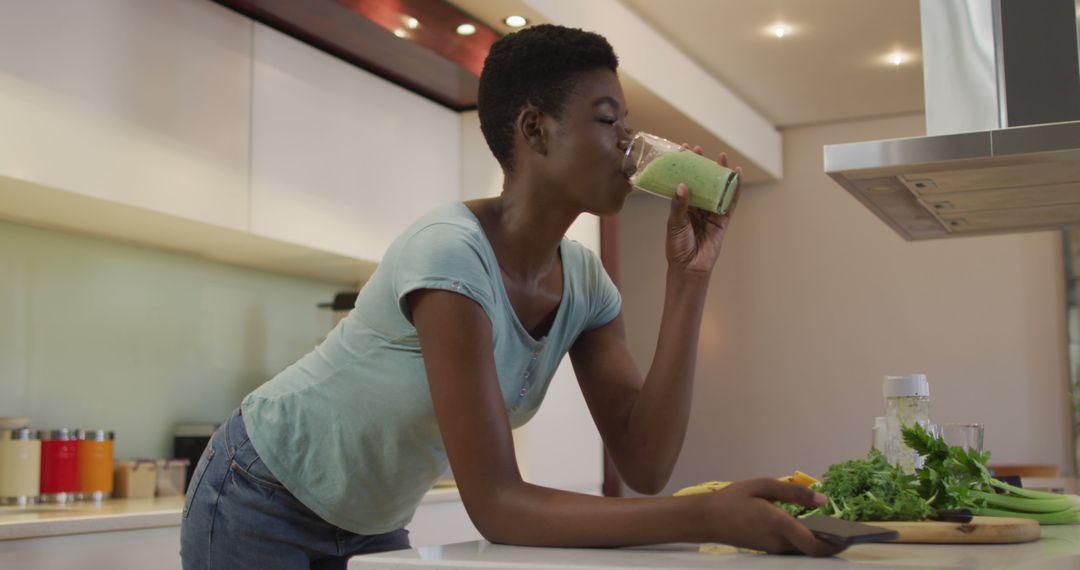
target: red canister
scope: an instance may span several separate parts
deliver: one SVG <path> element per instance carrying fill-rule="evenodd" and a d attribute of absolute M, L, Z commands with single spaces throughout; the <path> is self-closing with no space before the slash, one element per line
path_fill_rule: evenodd
<path fill-rule="evenodd" d="M 65 428 L 42 433 L 41 471 L 40 492 L 43 501 L 62 503 L 73 501 L 79 489 L 78 452 L 78 442 L 73 431 Z"/>

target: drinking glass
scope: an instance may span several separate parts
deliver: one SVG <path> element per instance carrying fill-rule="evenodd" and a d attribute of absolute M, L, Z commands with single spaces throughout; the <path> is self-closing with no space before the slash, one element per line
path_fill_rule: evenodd
<path fill-rule="evenodd" d="M 947 445 L 954 446 L 958 446 L 967 449 L 974 449 L 981 452 L 983 450 L 984 424 L 980 423 L 945 423 L 940 425 L 941 436 Z"/>
<path fill-rule="evenodd" d="M 729 209 L 739 185 L 739 177 L 735 171 L 666 139 L 648 133 L 637 132 L 628 146 L 624 157 L 623 170 L 634 187 L 652 194 L 671 199 L 675 194 L 679 184 L 684 182 L 690 191 L 690 204 L 703 210 L 723 214 Z"/>

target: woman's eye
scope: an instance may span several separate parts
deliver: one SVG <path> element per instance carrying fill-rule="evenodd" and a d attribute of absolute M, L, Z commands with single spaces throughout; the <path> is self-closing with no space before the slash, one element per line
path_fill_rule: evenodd
<path fill-rule="evenodd" d="M 602 117 L 604 118 L 599 118 L 597 119 L 598 121 L 609 125 L 613 125 L 617 122 L 617 118 L 612 118 Z"/>

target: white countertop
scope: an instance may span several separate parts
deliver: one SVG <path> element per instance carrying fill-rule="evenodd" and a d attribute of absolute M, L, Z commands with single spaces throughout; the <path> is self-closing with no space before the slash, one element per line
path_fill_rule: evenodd
<path fill-rule="evenodd" d="M 354 557 L 347 566 L 350 570 L 465 569 L 546 570 L 587 570 L 647 568 L 662 570 L 687 569 L 777 569 L 822 570 L 835 569 L 910 570 L 918 568 L 957 568 L 990 569 L 1016 568 L 1049 570 L 1080 569 L 1080 525 L 1042 527 L 1042 539 L 1031 543 L 1008 545 L 948 545 L 876 544 L 856 545 L 834 558 L 764 555 L 722 546 L 679 544 L 619 549 L 583 549 L 533 548 L 496 545 L 481 541 Z"/>
<path fill-rule="evenodd" d="M 10 506 L 0 507 L 0 540 L 5 540 L 149 528 L 179 526 L 184 496 L 145 499 L 112 499 L 99 502 L 77 502 L 65 504 L 40 504 L 24 506 Z"/>
<path fill-rule="evenodd" d="M 78 502 L 61 505 L 55 504 L 40 504 L 24 506 L 0 506 L 0 540 L 11 540 L 77 534 L 180 526 L 184 496 L 145 499 L 112 499 L 99 502 Z M 461 501 L 457 488 L 440 488 L 431 490 L 422 500 L 423 504 L 455 501 Z"/>

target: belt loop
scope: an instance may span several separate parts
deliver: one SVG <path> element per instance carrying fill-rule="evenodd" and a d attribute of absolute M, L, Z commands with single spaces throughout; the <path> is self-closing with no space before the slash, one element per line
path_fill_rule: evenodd
<path fill-rule="evenodd" d="M 231 443 L 230 433 L 231 423 L 236 414 L 233 412 L 228 417 L 222 427 L 226 452 L 230 460 L 234 457 L 235 451 Z"/>

